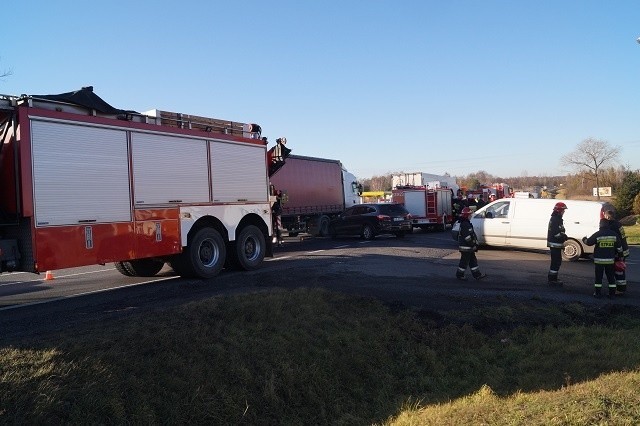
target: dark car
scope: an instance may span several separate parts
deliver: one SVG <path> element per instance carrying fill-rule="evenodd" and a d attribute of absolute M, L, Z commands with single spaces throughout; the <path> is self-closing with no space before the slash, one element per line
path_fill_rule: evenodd
<path fill-rule="evenodd" d="M 394 234 L 398 237 L 402 237 L 407 233 L 412 232 L 411 216 L 403 205 L 395 203 L 370 203 L 356 205 L 347 209 L 340 215 L 332 220 L 329 225 L 329 234 L 333 237 L 340 235 L 359 235 L 368 240 L 372 239 L 379 234 L 389 233 Z"/>

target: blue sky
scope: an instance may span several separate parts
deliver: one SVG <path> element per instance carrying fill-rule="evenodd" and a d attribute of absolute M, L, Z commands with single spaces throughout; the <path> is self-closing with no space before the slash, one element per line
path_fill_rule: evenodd
<path fill-rule="evenodd" d="M 622 148 L 621 164 L 636 170 L 640 168 L 640 43 L 640 5 L 639 1 L 501 1 L 408 1 L 354 0 L 298 1 L 119 1 L 100 2 L 25 0 L 6 8 L 1 28 L 0 70 L 12 73 L 0 80 L 0 94 L 57 94 L 93 84 L 95 92 L 115 107 L 140 111 L 157 109 L 259 124 L 271 142 L 284 135 L 294 154 L 338 159 L 360 179 L 395 171 L 464 175 L 481 170 L 500 177 L 565 174 L 558 160 L 589 136 Z"/>

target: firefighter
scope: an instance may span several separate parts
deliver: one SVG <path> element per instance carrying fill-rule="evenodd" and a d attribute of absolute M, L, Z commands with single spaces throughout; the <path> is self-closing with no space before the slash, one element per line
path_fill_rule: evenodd
<path fill-rule="evenodd" d="M 462 190 L 458 189 L 457 192 L 456 197 L 452 198 L 452 202 L 453 220 L 454 222 L 458 220 L 461 212 L 464 207 L 465 207 L 464 202 L 464 198 Z"/>
<path fill-rule="evenodd" d="M 590 246 L 595 245 L 593 254 L 595 271 L 594 297 L 601 297 L 601 293 L 603 273 L 606 275 L 608 282 L 608 298 L 615 296 L 617 287 L 614 270 L 614 265 L 616 258 L 621 257 L 623 252 L 621 239 L 615 231 L 611 228 L 609 220 L 601 218 L 600 223 L 599 230 L 589 237 L 582 237 L 583 243 Z"/>
<path fill-rule="evenodd" d="M 617 292 L 621 294 L 625 292 L 627 287 L 626 274 L 626 260 L 630 253 L 626 235 L 621 223 L 615 219 L 615 214 L 613 210 L 608 210 L 603 213 L 603 218 L 609 222 L 609 225 L 620 238 L 622 246 L 622 255 L 617 258 L 614 264 L 614 270 L 616 281 Z"/>
<path fill-rule="evenodd" d="M 567 237 L 563 223 L 563 215 L 567 207 L 565 203 L 561 202 L 557 202 L 554 207 L 549 221 L 548 228 L 547 245 L 550 249 L 551 259 L 550 268 L 548 274 L 548 283 L 550 286 L 559 287 L 563 285 L 562 281 L 558 279 L 559 270 L 562 262 L 562 252 L 564 243 L 567 239 Z"/>
<path fill-rule="evenodd" d="M 472 212 L 469 207 L 464 207 L 461 212 L 460 217 L 460 227 L 458 237 L 459 249 L 461 256 L 456 274 L 456 278 L 460 280 L 466 280 L 465 274 L 467 267 L 470 267 L 471 273 L 476 280 L 480 280 L 486 277 L 486 274 L 481 273 L 475 253 L 478 248 L 478 241 L 473 226 L 469 220 Z"/>
<path fill-rule="evenodd" d="M 484 199 L 484 195 L 482 194 L 480 194 L 476 203 L 477 209 L 479 209 L 483 207 L 487 204 L 485 200 Z"/>
<path fill-rule="evenodd" d="M 276 199 L 272 206 L 272 218 L 273 226 L 275 233 L 275 242 L 278 247 L 282 246 L 283 242 L 281 231 L 282 198 L 282 190 L 275 190 L 272 185 L 272 194 L 276 196 Z"/>

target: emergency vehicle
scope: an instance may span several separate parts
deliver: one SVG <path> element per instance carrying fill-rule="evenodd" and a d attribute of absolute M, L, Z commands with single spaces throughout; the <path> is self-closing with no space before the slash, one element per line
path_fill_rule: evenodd
<path fill-rule="evenodd" d="M 504 183 L 495 183 L 488 185 L 481 185 L 475 189 L 469 189 L 465 187 L 460 188 L 467 197 L 471 195 L 474 199 L 482 196 L 486 203 L 489 199 L 489 195 L 494 195 L 496 199 L 500 199 L 510 197 L 510 193 L 511 189 L 508 184 Z"/>
<path fill-rule="evenodd" d="M 412 216 L 412 226 L 423 229 L 434 228 L 439 229 L 444 231 L 453 221 L 452 197 L 453 193 L 452 189 L 443 187 L 431 188 L 427 186 L 398 186 L 392 190 L 392 201 L 395 203 L 402 203 Z"/>
<path fill-rule="evenodd" d="M 95 94 L 91 86 L 77 91 L 56 95 L 0 95 L 0 271 L 25 271 L 37 273 L 57 269 L 114 262 L 117 270 L 126 276 L 154 276 L 167 263 L 181 276 L 212 278 L 227 265 L 249 270 L 257 268 L 266 256 L 271 256 L 272 225 L 268 178 L 267 142 L 257 125 L 156 110 L 142 113 L 114 108 Z"/>

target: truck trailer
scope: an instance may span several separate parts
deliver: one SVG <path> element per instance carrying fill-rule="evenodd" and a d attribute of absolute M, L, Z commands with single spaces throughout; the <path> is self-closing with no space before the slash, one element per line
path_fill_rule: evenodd
<path fill-rule="evenodd" d="M 338 160 L 293 155 L 289 155 L 281 168 L 271 176 L 271 183 L 276 191 L 281 191 L 281 227 L 291 236 L 296 236 L 300 233 L 308 233 L 315 236 L 328 236 L 330 219 L 341 213 L 348 207 L 359 203 L 362 190 L 354 175 L 348 172 Z"/>
<path fill-rule="evenodd" d="M 248 270 L 257 268 L 271 252 L 272 221 L 268 177 L 267 143 L 258 125 L 157 110 L 142 113 L 114 108 L 94 93 L 91 86 L 57 95 L 0 95 L 0 271 L 24 271 L 36 273 L 65 268 L 113 262 L 118 271 L 127 276 L 154 276 L 167 263 L 181 276 L 210 278 L 218 274 L 226 265 Z"/>

